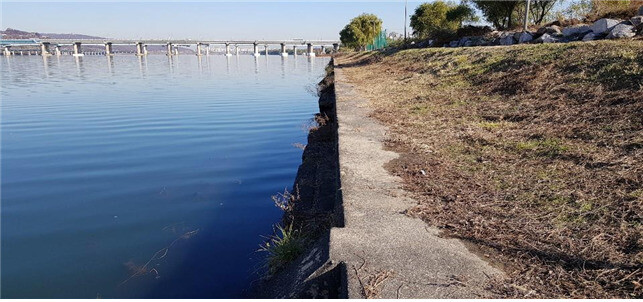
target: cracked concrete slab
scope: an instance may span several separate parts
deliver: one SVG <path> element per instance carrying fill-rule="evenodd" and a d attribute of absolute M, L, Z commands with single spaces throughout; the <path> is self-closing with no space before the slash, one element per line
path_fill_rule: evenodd
<path fill-rule="evenodd" d="M 465 298 L 494 297 L 485 288 L 485 283 L 493 277 L 502 275 L 502 272 L 493 267 L 468 250 L 462 242 L 456 239 L 446 239 L 438 236 L 439 230 L 429 226 L 421 220 L 406 216 L 403 212 L 417 203 L 401 189 L 401 179 L 388 173 L 383 165 L 396 158 L 398 154 L 383 149 L 383 142 L 387 129 L 369 116 L 368 100 L 360 96 L 345 76 L 341 68 L 335 67 L 335 82 L 337 114 L 339 129 L 339 156 L 345 223 L 345 227 L 330 229 L 330 260 L 346 262 L 349 298 L 362 298 L 366 296 L 386 298 Z"/>

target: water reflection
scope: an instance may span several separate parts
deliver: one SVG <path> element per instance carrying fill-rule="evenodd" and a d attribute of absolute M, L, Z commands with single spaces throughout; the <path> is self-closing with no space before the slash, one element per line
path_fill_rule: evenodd
<path fill-rule="evenodd" d="M 320 59 L 308 62 L 303 58 L 255 58 L 251 55 L 235 56 L 234 61 L 222 55 L 198 59 L 192 55 L 181 57 L 158 55 L 139 57 L 131 55 L 41 58 L 26 55 L 0 59 L 2 96 L 0 128 L 2 143 L 2 298 L 81 298 L 146 297 L 238 297 L 257 276 L 252 273 L 265 262 L 256 251 L 262 235 L 268 234 L 283 214 L 273 206 L 270 196 L 292 183 L 301 160 L 301 150 L 292 147 L 293 142 L 306 140 L 300 126 L 318 110 L 316 99 L 302 87 L 319 81 L 321 75 L 308 71 L 320 70 L 326 62 Z M 135 275 L 124 286 L 118 285 Z M 183 227 L 171 227 L 182 221 Z"/>
<path fill-rule="evenodd" d="M 147 56 L 143 55 L 145 56 L 137 56 L 139 65 L 139 69 L 140 75 L 144 77 L 146 75 L 147 67 Z"/>
<path fill-rule="evenodd" d="M 203 74 L 203 56 L 201 55 L 197 55 L 197 66 L 200 74 Z"/>
<path fill-rule="evenodd" d="M 281 57 L 281 77 L 284 78 L 285 78 L 286 74 L 286 57 L 282 56 Z"/>
<path fill-rule="evenodd" d="M 108 72 L 113 75 L 114 73 L 114 64 L 113 60 L 114 60 L 112 56 L 108 55 L 106 56 L 107 62 Z"/>
<path fill-rule="evenodd" d="M 254 60 L 255 74 L 258 74 L 259 73 L 259 69 L 258 64 L 259 58 L 258 56 L 254 56 Z"/>
<path fill-rule="evenodd" d="M 314 70 L 314 65 L 315 57 L 313 56 L 309 56 L 307 57 L 308 65 L 308 69 L 309 73 L 312 73 Z"/>
<path fill-rule="evenodd" d="M 77 75 L 82 79 L 84 79 L 84 71 L 83 60 L 83 56 L 74 56 L 75 62 L 76 63 Z"/>
<path fill-rule="evenodd" d="M 169 69 L 169 73 L 172 74 L 174 73 L 174 56 L 171 55 L 167 55 L 168 65 Z"/>

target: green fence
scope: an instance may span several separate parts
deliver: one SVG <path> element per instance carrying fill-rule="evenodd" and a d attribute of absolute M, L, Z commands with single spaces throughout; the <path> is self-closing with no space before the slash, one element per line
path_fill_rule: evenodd
<path fill-rule="evenodd" d="M 387 46 L 386 31 L 379 31 L 381 32 L 377 35 L 372 44 L 367 45 L 366 49 L 368 50 L 372 50 L 381 49 Z"/>

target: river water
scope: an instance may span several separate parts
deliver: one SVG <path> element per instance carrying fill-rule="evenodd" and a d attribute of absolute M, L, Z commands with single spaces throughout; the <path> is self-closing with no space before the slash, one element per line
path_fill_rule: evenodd
<path fill-rule="evenodd" d="M 263 56 L 208 57 L 151 55 L 144 57 L 118 55 L 111 58 L 101 56 L 1 57 L 1 298 L 192 298 L 241 297 L 262 270 L 265 254 L 257 252 L 262 236 L 270 234 L 282 215 L 270 197 L 292 185 L 303 151 L 292 145 L 306 142 L 306 126 L 319 108 L 311 88 L 323 75 L 327 58 Z"/>

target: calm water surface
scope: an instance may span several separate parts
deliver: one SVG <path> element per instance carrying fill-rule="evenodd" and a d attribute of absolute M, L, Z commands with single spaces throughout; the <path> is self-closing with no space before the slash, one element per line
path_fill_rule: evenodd
<path fill-rule="evenodd" d="M 256 252 L 263 235 L 270 234 L 282 215 L 272 202 L 270 196 L 291 186 L 301 159 L 301 150 L 292 146 L 306 141 L 305 125 L 319 108 L 309 88 L 321 78 L 328 59 L 320 58 L 264 56 L 260 58 L 186 55 L 170 58 L 163 55 L 151 55 L 146 58 L 125 55 L 109 58 L 99 56 L 42 58 L 34 56 L 0 58 L 1 76 L 1 292 L 2 298 L 189 297 L 239 297 L 257 276 L 266 255 Z"/>

